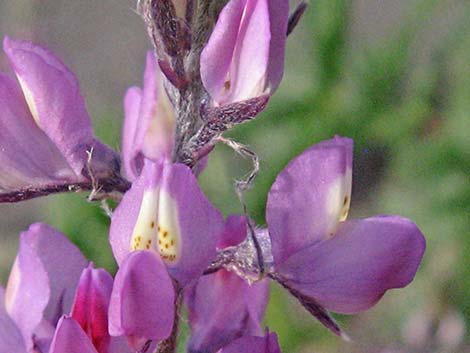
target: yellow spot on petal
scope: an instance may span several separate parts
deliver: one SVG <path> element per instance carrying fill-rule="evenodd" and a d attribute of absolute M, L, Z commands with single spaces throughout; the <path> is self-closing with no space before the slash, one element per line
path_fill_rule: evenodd
<path fill-rule="evenodd" d="M 163 259 L 164 259 L 168 262 L 174 262 L 178 260 L 180 252 L 181 242 L 180 231 L 179 227 L 177 209 L 175 200 L 165 191 L 161 191 L 160 196 L 158 218 L 158 226 L 160 230 L 158 234 L 158 243 L 157 248 Z"/>
<path fill-rule="evenodd" d="M 337 227 L 339 223 L 345 221 L 347 218 L 349 211 L 351 196 L 352 170 L 348 169 L 345 174 L 337 179 L 329 188 L 326 201 L 326 210 L 327 214 L 326 218 L 327 226 L 327 231 L 330 236 L 334 236 Z"/>
<path fill-rule="evenodd" d="M 349 212 L 350 202 L 350 196 L 348 195 L 347 194 L 344 198 L 342 207 L 339 221 L 341 222 L 346 220 Z"/>
<path fill-rule="evenodd" d="M 157 251 L 165 261 L 175 263 L 179 258 L 181 242 L 176 203 L 175 201 L 168 193 L 155 188 L 155 189 L 144 192 L 138 217 L 131 236 L 130 247 L 132 251 L 136 250 L 153 249 Z"/>

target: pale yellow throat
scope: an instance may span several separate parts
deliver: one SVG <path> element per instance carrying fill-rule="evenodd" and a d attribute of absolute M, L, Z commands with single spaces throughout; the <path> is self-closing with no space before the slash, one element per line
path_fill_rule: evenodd
<path fill-rule="evenodd" d="M 25 81 L 19 76 L 17 76 L 19 82 L 21 87 L 27 104 L 31 114 L 35 122 L 39 127 L 40 125 L 40 121 L 38 111 L 36 105 L 34 101 L 33 95 L 31 91 Z"/>
<path fill-rule="evenodd" d="M 329 223 L 327 229 L 329 236 L 333 236 L 339 223 L 346 220 L 349 212 L 351 197 L 352 169 L 347 169 L 345 175 L 340 177 L 334 182 L 333 182 L 328 191 L 326 202 L 327 212 Z"/>
<path fill-rule="evenodd" d="M 130 250 L 156 250 L 167 263 L 174 263 L 178 261 L 180 257 L 181 241 L 176 202 L 167 192 L 158 188 L 144 192 L 139 214 L 132 234 L 130 245 Z"/>

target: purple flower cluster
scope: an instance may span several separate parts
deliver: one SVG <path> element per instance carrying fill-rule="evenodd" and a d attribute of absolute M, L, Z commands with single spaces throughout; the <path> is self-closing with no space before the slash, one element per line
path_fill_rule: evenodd
<path fill-rule="evenodd" d="M 281 353 L 277 337 L 261 325 L 269 296 L 269 279 L 283 285 L 307 310 L 334 333 L 346 337 L 327 311 L 351 314 L 371 308 L 389 289 L 404 287 L 412 281 L 425 250 L 425 239 L 413 222 L 398 216 L 379 216 L 358 220 L 347 220 L 351 199 L 353 142 L 349 138 L 335 137 L 312 146 L 290 162 L 276 179 L 269 192 L 266 210 L 267 227 L 258 227 L 245 215 L 222 216 L 200 189 L 196 176 L 205 168 L 206 157 L 226 130 L 259 114 L 280 83 L 283 73 L 285 44 L 290 24 L 298 20 L 299 12 L 289 21 L 287 0 L 230 0 L 220 12 L 202 47 L 195 36 L 188 36 L 195 10 L 193 0 L 167 2 L 152 0 L 141 5 L 157 52 L 148 53 L 142 88 L 130 87 L 124 99 L 125 116 L 121 157 L 95 138 L 76 77 L 51 52 L 29 42 L 5 39 L 3 47 L 17 80 L 0 74 L 0 202 L 11 202 L 64 191 L 91 191 L 90 201 L 123 194 L 111 217 L 110 244 L 119 269 L 114 278 L 103 269 L 95 269 L 65 236 L 45 224 L 34 224 L 20 236 L 20 247 L 5 290 L 0 286 L 0 353 L 67 353 L 176 352 L 181 306 L 187 305 L 191 334 L 186 349 L 192 353 Z M 160 17 L 170 16 L 175 25 L 168 29 L 159 22 Z M 189 64 L 197 56 L 197 76 Z"/>

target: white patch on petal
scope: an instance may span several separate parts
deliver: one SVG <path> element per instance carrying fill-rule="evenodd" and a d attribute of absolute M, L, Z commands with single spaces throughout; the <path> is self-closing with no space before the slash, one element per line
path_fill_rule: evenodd
<path fill-rule="evenodd" d="M 7 312 L 12 316 L 13 305 L 18 294 L 20 284 L 21 280 L 21 273 L 18 267 L 18 260 L 16 258 L 10 274 L 5 292 L 5 307 Z"/>
<path fill-rule="evenodd" d="M 137 250 L 144 250 L 157 249 L 155 243 L 157 239 L 158 235 L 157 227 L 158 225 L 157 219 L 159 202 L 159 188 L 152 189 L 154 190 L 145 191 L 142 200 L 140 211 L 131 237 L 130 248 L 132 251 Z"/>
<path fill-rule="evenodd" d="M 31 91 L 25 82 L 21 77 L 17 76 L 23 92 L 25 99 L 30 111 L 33 118 L 38 126 L 40 127 L 40 121 L 38 111 L 36 105 L 34 101 L 32 92 Z"/>
<path fill-rule="evenodd" d="M 179 260 L 181 245 L 181 235 L 179 227 L 177 206 L 176 202 L 167 191 L 161 190 L 160 193 L 158 220 L 158 245 L 157 243 L 158 250 L 161 256 L 166 262 L 173 263 Z"/>
<path fill-rule="evenodd" d="M 334 235 L 338 223 L 346 220 L 348 215 L 351 199 L 352 171 L 349 167 L 343 176 L 340 177 L 330 186 L 326 200 L 327 214 L 328 223 L 327 228 L 328 235 Z"/>

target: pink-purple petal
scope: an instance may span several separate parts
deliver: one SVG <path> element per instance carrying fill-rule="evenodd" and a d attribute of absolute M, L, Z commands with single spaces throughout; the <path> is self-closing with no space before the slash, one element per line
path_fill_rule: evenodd
<path fill-rule="evenodd" d="M 228 74 L 230 87 L 222 99 L 224 103 L 234 102 L 251 98 L 261 95 L 264 91 L 266 71 L 268 66 L 270 40 L 271 36 L 269 26 L 269 13 L 267 0 L 247 0 L 240 25 L 231 65 Z"/>
<path fill-rule="evenodd" d="M 337 137 L 313 146 L 291 161 L 288 165 L 277 177 L 268 195 L 266 215 L 269 232 L 272 240 L 272 246 L 275 263 L 279 265 L 295 252 L 333 235 L 342 216 L 343 206 L 349 206 L 349 201 L 351 189 L 352 149 L 352 139 Z"/>
<path fill-rule="evenodd" d="M 239 30 L 235 49 L 230 70 L 228 74 L 230 79 L 230 89 L 226 97 L 224 97 L 225 102 L 232 102 L 239 101 L 255 97 L 265 93 L 265 82 L 269 61 L 270 39 L 271 41 L 269 10 L 269 0 L 247 0 Z"/>
<path fill-rule="evenodd" d="M 168 264 L 168 269 L 171 275 L 183 286 L 195 281 L 209 265 L 215 257 L 218 238 L 224 228 L 224 220 L 222 215 L 210 202 L 206 197 L 200 188 L 197 180 L 190 168 L 182 164 L 166 164 L 163 169 L 162 182 L 162 189 L 168 192 L 170 196 L 175 202 L 178 222 L 180 231 L 181 247 L 179 258 L 174 264 Z"/>
<path fill-rule="evenodd" d="M 53 228 L 43 223 L 35 223 L 29 227 L 28 231 L 21 234 L 21 240 L 28 244 L 35 251 L 46 271 L 49 279 L 49 285 L 51 294 L 48 305 L 44 314 L 45 319 L 51 322 L 56 323 L 61 313 L 69 313 L 74 299 L 75 293 L 82 270 L 86 267 L 88 263 L 86 259 L 75 245 L 69 241 L 67 237 Z"/>
<path fill-rule="evenodd" d="M 122 151 L 123 169 L 126 177 L 132 181 L 138 176 L 140 168 L 136 165 L 135 156 L 135 152 L 136 146 L 135 141 L 135 137 L 139 121 L 139 114 L 142 97 L 142 90 L 137 87 L 131 87 L 126 92 L 124 100 L 124 112 L 125 116 L 123 124 L 122 137 Z"/>
<path fill-rule="evenodd" d="M 425 248 L 425 239 L 416 225 L 407 219 L 396 216 L 378 216 L 366 219 L 342 222 L 334 238 L 313 245 L 300 251 L 288 259 L 277 271 L 285 278 L 288 286 L 313 299 L 328 310 L 349 314 L 358 312 L 368 309 L 380 299 L 388 289 L 405 287 L 412 281 L 423 256 Z"/>
<path fill-rule="evenodd" d="M 143 90 L 133 86 L 127 91 L 124 103 L 125 117 L 123 131 L 123 156 L 125 173 L 132 181 L 138 176 L 143 168 L 144 158 L 147 158 L 157 162 L 160 159 L 169 158 L 173 145 L 174 125 L 175 121 L 173 109 L 163 86 L 163 76 L 157 63 L 154 52 L 147 52 L 147 58 L 143 81 Z"/>
<path fill-rule="evenodd" d="M 32 185 L 39 187 L 54 184 L 76 181 L 81 181 L 70 168 L 65 160 L 55 146 L 44 133 L 35 123 L 27 107 L 22 94 L 16 82 L 0 73 L 0 162 L 3 167 L 0 179 L 0 190 L 14 190 L 20 188 L 26 188 Z"/>
<path fill-rule="evenodd" d="M 98 353 L 86 334 L 75 320 L 70 317 L 64 316 L 59 320 L 49 353 Z M 102 353 L 106 352 L 98 352 Z"/>
<path fill-rule="evenodd" d="M 223 90 L 232 61 L 232 59 L 236 44 L 240 25 L 246 0 L 230 0 L 221 12 L 216 25 L 207 44 L 201 54 L 201 77 L 205 87 L 213 99 L 218 102 L 222 99 L 224 91 Z"/>
<path fill-rule="evenodd" d="M 110 337 L 108 331 L 108 311 L 113 283 L 111 275 L 102 269 L 96 269 L 90 264 L 88 268 L 84 269 L 80 278 L 71 312 L 71 317 L 80 325 L 91 341 L 98 352 L 107 352 L 110 341 Z"/>
<path fill-rule="evenodd" d="M 110 242 L 114 256 L 119 266 L 131 251 L 131 239 L 142 205 L 144 194 L 147 191 L 155 189 L 161 182 L 162 164 L 153 162 L 149 160 L 144 160 L 144 166 L 140 175 L 132 184 L 131 189 L 126 192 L 118 206 L 113 213 L 110 228 Z"/>
<path fill-rule="evenodd" d="M 223 229 L 224 221 L 219 211 L 213 207 L 200 189 L 196 178 L 190 168 L 181 164 L 163 163 L 156 163 L 145 159 L 145 164 L 140 176 L 133 184 L 113 214 L 110 233 L 110 240 L 115 257 L 120 265 L 131 249 L 131 239 L 138 224 L 140 231 L 147 231 L 148 225 L 152 224 L 154 228 L 150 229 L 148 235 L 150 244 L 155 244 L 159 235 L 156 230 L 157 225 L 163 228 L 170 227 L 172 240 L 177 243 L 178 249 L 173 260 L 167 261 L 167 266 L 171 275 L 183 286 L 195 281 L 209 265 L 215 257 L 217 240 Z M 150 202 L 155 209 L 145 211 L 145 218 L 140 218 L 143 207 L 149 207 L 146 203 Z M 156 245 L 152 245 L 151 249 L 158 251 Z"/>
<path fill-rule="evenodd" d="M 153 118 L 154 118 L 157 101 L 157 73 L 158 67 L 155 56 L 153 52 L 149 52 L 147 55 L 146 65 L 144 75 L 144 83 L 142 91 L 135 87 L 130 89 L 127 93 L 125 99 L 125 117 L 123 135 L 123 158 L 125 162 L 126 170 L 126 174 L 131 175 L 133 179 L 139 175 L 143 167 L 143 151 L 145 139 Z"/>
<path fill-rule="evenodd" d="M 86 150 L 95 144 L 90 121 L 83 98 L 80 93 L 77 79 L 62 62 L 49 51 L 28 41 L 13 40 L 6 37 L 3 44 L 4 50 L 17 76 L 22 84 L 22 89 L 29 104 L 32 115 L 36 115 L 40 127 L 56 145 L 77 175 L 80 175 L 85 165 L 87 158 Z"/>
<path fill-rule="evenodd" d="M 289 0 L 268 0 L 270 21 L 271 43 L 269 50 L 269 59 L 267 71 L 266 88 L 268 92 L 272 94 L 278 87 L 282 79 L 284 71 L 285 51 L 285 47 L 286 45 L 289 8 Z"/>
<path fill-rule="evenodd" d="M 62 62 L 49 51 L 28 41 L 13 40 L 5 36 L 3 47 L 22 89 L 24 98 L 28 106 L 30 114 L 36 123 L 60 152 L 78 178 L 91 172 L 96 179 L 115 177 L 119 168 L 119 158 L 111 149 L 95 139 L 83 97 L 81 95 L 77 79 Z"/>
<path fill-rule="evenodd" d="M 209 40 L 201 55 L 201 75 L 203 83 L 214 101 L 218 104 L 227 104 L 256 97 L 265 94 L 272 94 L 278 86 L 283 75 L 284 57 L 289 7 L 287 0 L 276 1 L 268 0 L 230 0 L 220 13 L 218 20 Z"/>
<path fill-rule="evenodd" d="M 85 259 L 78 249 L 62 234 L 54 229 L 44 224 L 36 223 L 20 235 L 20 242 L 19 251 L 11 272 L 5 295 L 5 304 L 8 311 L 22 333 L 27 347 L 31 347 L 33 343 L 33 336 L 41 340 L 47 346 L 52 336 L 51 328 L 55 326 L 60 316 L 70 310 L 80 273 L 87 263 Z"/>
<path fill-rule="evenodd" d="M 47 306 L 52 295 L 49 282 L 49 278 L 45 266 L 31 241 L 28 232 L 23 232 L 20 239 L 19 250 L 9 277 L 8 284 L 5 293 L 5 304 L 6 310 L 21 332 L 25 343 L 28 348 L 33 346 L 32 338 L 37 327 L 43 319 L 44 313 Z"/>
<path fill-rule="evenodd" d="M 220 250 L 226 247 L 233 246 L 240 244 L 246 238 L 247 234 L 247 221 L 245 216 L 233 215 L 229 215 L 226 220 L 223 233 L 220 235 L 219 240 L 217 246 Z"/>
<path fill-rule="evenodd" d="M 155 53 L 152 51 L 147 53 L 147 61 L 144 76 L 144 86 L 142 94 L 142 98 L 139 124 L 136 137 L 136 144 L 141 144 L 141 152 L 145 157 L 154 161 L 161 159 L 169 159 L 173 148 L 174 138 L 175 118 L 173 108 L 163 84 L 164 79 L 160 67 L 156 61 Z"/>
<path fill-rule="evenodd" d="M 5 307 L 5 291 L 0 285 L 0 345 L 2 352 L 15 353 L 26 353 L 26 349 L 21 332 L 8 314 Z"/>
<path fill-rule="evenodd" d="M 118 336 L 125 335 L 130 343 L 135 345 L 131 348 L 138 350 L 148 340 L 160 340 L 169 336 L 172 329 L 174 317 L 174 304 L 175 296 L 173 284 L 159 255 L 150 251 L 137 251 L 130 254 L 122 264 L 116 276 L 111 298 L 109 314 L 109 331 L 112 336 Z"/>
<path fill-rule="evenodd" d="M 250 285 L 244 280 L 235 274 L 225 270 L 221 270 L 214 274 L 201 277 L 198 282 L 187 294 L 187 299 L 191 329 L 191 336 L 188 346 L 189 352 L 215 352 L 235 339 L 243 335 L 254 335 L 261 334 L 261 322 L 267 305 L 269 285 L 266 280 Z"/>

